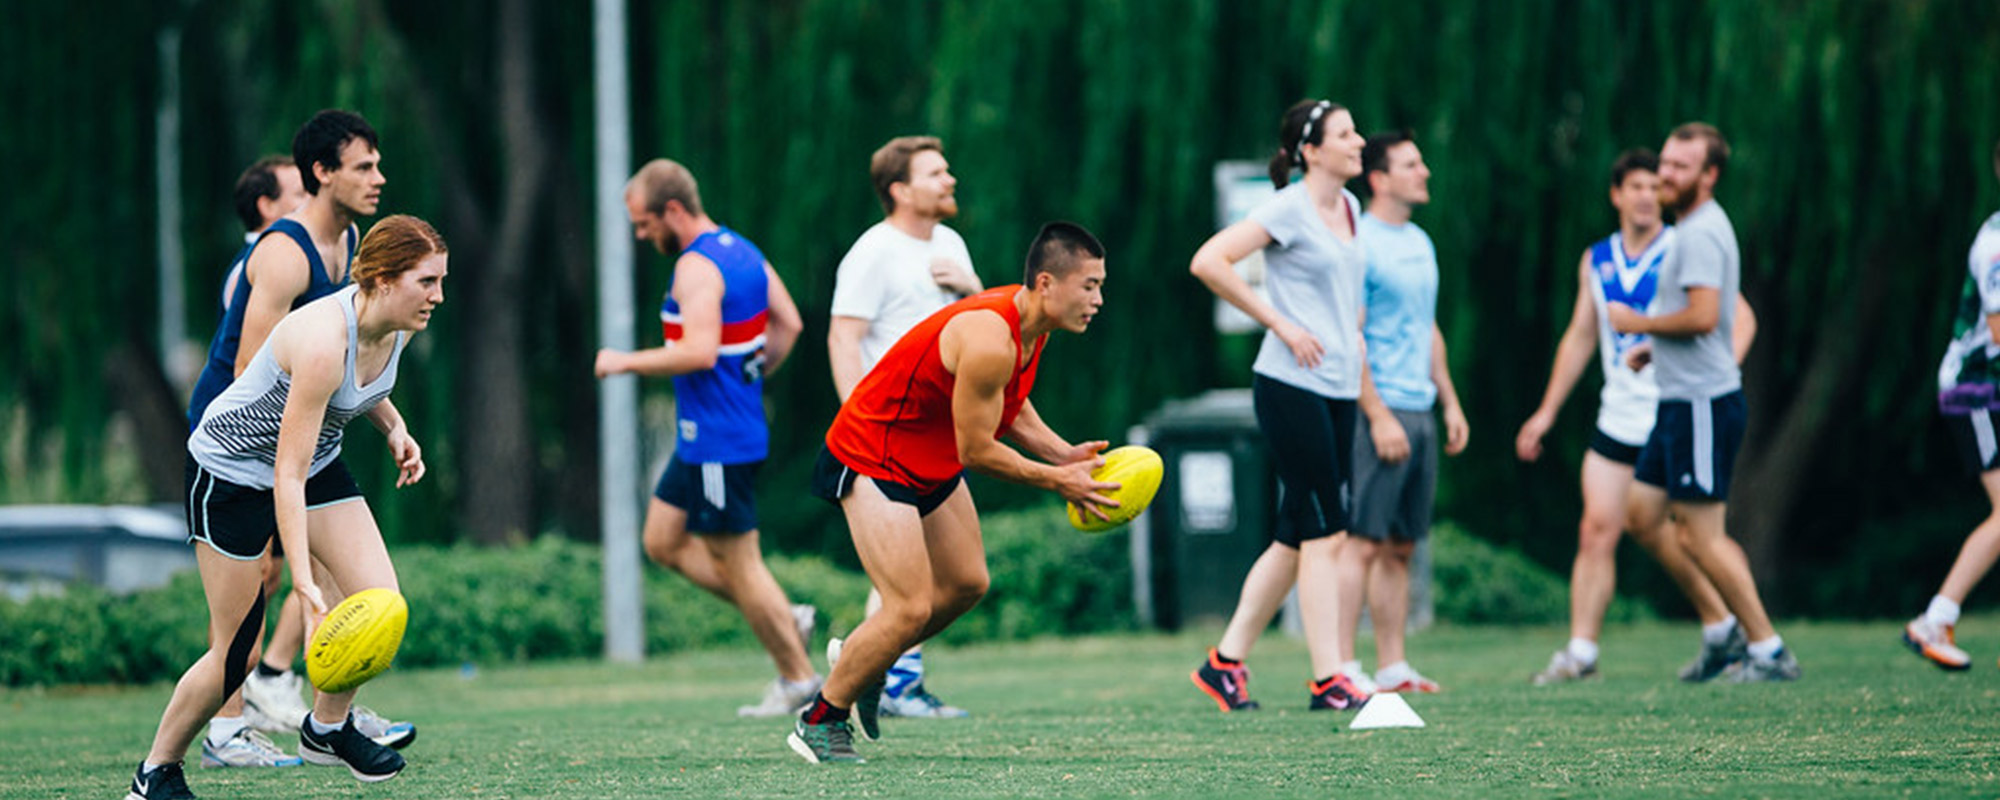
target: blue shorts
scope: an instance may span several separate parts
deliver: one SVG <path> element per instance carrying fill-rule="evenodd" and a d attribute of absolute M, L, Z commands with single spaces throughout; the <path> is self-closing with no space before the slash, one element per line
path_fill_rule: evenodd
<path fill-rule="evenodd" d="M 654 497 L 688 513 L 687 530 L 695 534 L 732 534 L 749 532 L 758 528 L 753 483 L 762 461 L 734 464 L 682 462 L 677 455 L 669 460 L 654 491 Z"/>
<path fill-rule="evenodd" d="M 1635 478 L 1640 482 L 1664 488 L 1671 500 L 1726 502 L 1734 464 L 1747 422 L 1747 406 L 1740 390 L 1707 401 L 1660 400 L 1655 425 L 1635 464 Z"/>

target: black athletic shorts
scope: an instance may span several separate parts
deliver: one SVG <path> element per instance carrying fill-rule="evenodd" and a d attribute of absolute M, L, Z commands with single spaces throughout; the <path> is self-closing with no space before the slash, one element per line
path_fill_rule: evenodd
<path fill-rule="evenodd" d="M 1626 444 L 1614 438 L 1600 428 L 1595 430 L 1587 449 L 1595 452 L 1612 461 L 1628 466 L 1636 465 L 1642 447 Z"/>
<path fill-rule="evenodd" d="M 811 484 L 811 494 L 838 506 L 842 498 L 849 494 L 859 473 L 841 461 L 823 446 L 816 462 Z M 932 491 L 924 492 L 913 487 L 887 480 L 871 478 L 876 487 L 890 500 L 915 507 L 921 516 L 927 516 L 949 498 L 963 480 L 962 472 Z"/>
<path fill-rule="evenodd" d="M 1995 427 L 1995 413 L 1990 409 L 1978 409 L 1965 413 L 1945 412 L 1943 416 L 1960 458 L 1960 465 L 1969 473 L 1977 475 L 2000 467 L 2000 444 L 1996 444 Z"/>
<path fill-rule="evenodd" d="M 1741 389 L 1712 399 L 1698 401 L 1663 399 L 1659 404 L 1655 425 L 1635 467 L 1635 480 L 1665 489 L 1670 500 L 1726 502 L 1737 454 L 1747 423 L 1747 407 Z"/>
<path fill-rule="evenodd" d="M 1348 530 L 1350 523 L 1353 440 L 1356 429 L 1356 403 L 1352 400 L 1332 399 L 1258 374 L 1253 381 L 1253 403 L 1260 430 L 1264 433 L 1280 486 L 1278 516 L 1273 532 L 1274 541 L 1296 548 L 1304 541 L 1327 537 Z"/>
<path fill-rule="evenodd" d="M 219 478 L 199 465 L 190 455 L 184 465 L 186 492 L 184 503 L 190 542 L 198 540 L 206 542 L 223 555 L 240 560 L 254 560 L 263 558 L 267 547 L 278 538 L 273 490 L 241 486 Z M 306 481 L 305 499 L 308 510 L 362 498 L 361 491 L 342 461 L 337 458 Z"/>

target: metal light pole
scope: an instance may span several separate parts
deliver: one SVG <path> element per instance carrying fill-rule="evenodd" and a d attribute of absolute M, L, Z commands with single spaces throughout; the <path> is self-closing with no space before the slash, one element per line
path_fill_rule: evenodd
<path fill-rule="evenodd" d="M 598 263 L 599 341 L 603 346 L 629 350 L 634 344 L 632 246 L 623 199 L 623 188 L 631 162 L 625 13 L 624 0 L 594 0 L 596 160 L 596 224 Z M 612 662 L 637 663 L 644 659 L 639 522 L 638 386 L 636 377 L 628 374 L 609 378 L 600 382 L 600 512 L 603 552 L 605 657 Z"/>

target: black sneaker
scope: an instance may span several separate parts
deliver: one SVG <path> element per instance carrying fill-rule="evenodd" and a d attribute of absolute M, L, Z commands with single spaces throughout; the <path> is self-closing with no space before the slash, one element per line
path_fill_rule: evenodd
<path fill-rule="evenodd" d="M 1322 683 L 1307 682 L 1311 691 L 1308 708 L 1313 711 L 1324 710 L 1357 710 L 1370 699 L 1370 695 L 1355 685 L 1351 679 L 1343 673 L 1336 673 L 1333 677 Z"/>
<path fill-rule="evenodd" d="M 1222 712 L 1257 710 L 1260 704 L 1248 697 L 1247 687 L 1250 677 L 1247 667 L 1240 663 L 1233 665 L 1223 664 L 1215 649 L 1211 648 L 1203 662 L 1190 676 L 1195 686 L 1217 704 Z"/>
<path fill-rule="evenodd" d="M 1731 627 L 1730 631 L 1724 642 L 1712 644 L 1704 639 L 1701 649 L 1695 659 L 1681 669 L 1678 676 L 1684 682 L 1705 682 L 1723 674 L 1728 668 L 1748 658 L 1747 638 L 1740 624 Z"/>
<path fill-rule="evenodd" d="M 143 762 L 136 772 L 125 800 L 196 800 L 196 795 L 187 787 L 181 761 L 159 767 L 149 775 L 145 774 Z"/>
<path fill-rule="evenodd" d="M 853 705 L 853 715 L 858 723 L 862 736 L 869 741 L 878 741 L 881 737 L 880 722 L 881 700 L 886 680 L 879 678 L 862 688 Z"/>
<path fill-rule="evenodd" d="M 406 766 L 403 757 L 393 749 L 378 743 L 359 731 L 350 712 L 341 729 L 321 737 L 313 731 L 310 714 L 300 722 L 300 756 L 307 763 L 326 766 L 347 766 L 355 779 L 365 782 L 379 782 L 395 777 Z"/>

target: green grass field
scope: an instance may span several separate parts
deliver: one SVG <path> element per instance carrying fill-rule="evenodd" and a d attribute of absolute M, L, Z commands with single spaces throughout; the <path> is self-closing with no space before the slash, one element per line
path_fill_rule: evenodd
<path fill-rule="evenodd" d="M 1351 714 L 1304 711 L 1306 668 L 1302 644 L 1273 633 L 1252 657 L 1253 691 L 1267 710 L 1224 716 L 1191 686 L 1186 675 L 1216 631 L 1038 641 L 932 651 L 932 687 L 976 716 L 962 721 L 888 720 L 882 742 L 861 744 L 870 764 L 844 768 L 807 766 L 783 744 L 788 721 L 737 719 L 736 705 L 755 701 L 769 670 L 760 653 L 735 651 L 667 655 L 639 668 L 583 663 L 481 669 L 469 677 L 455 670 L 392 672 L 363 691 L 363 702 L 421 726 L 406 773 L 391 782 L 364 787 L 339 770 L 315 767 L 252 771 L 190 770 L 191 787 L 204 798 L 1026 797 L 1828 797 L 1993 797 L 2000 794 L 2000 616 L 1968 619 L 1962 644 L 1977 657 L 1971 673 L 1942 674 L 1898 646 L 1896 623 L 1786 624 L 1783 630 L 1807 672 L 1795 685 L 1681 685 L 1672 673 L 1695 649 L 1691 625 L 1620 626 L 1607 633 L 1604 678 L 1581 685 L 1535 688 L 1525 681 L 1565 636 L 1555 628 L 1458 628 L 1427 631 L 1411 640 L 1417 665 L 1445 684 L 1446 692 L 1411 699 L 1430 727 L 1361 732 L 1343 729 Z M 143 754 L 171 687 L 0 690 L 0 798 L 113 798 Z"/>

